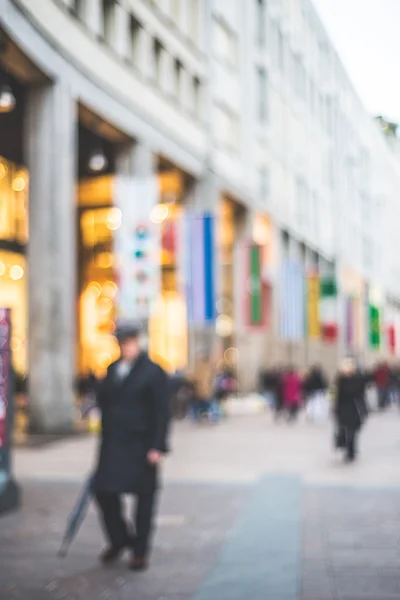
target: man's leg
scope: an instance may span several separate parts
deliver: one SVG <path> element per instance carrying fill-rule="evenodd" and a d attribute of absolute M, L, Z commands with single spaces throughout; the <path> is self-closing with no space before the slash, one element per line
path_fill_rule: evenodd
<path fill-rule="evenodd" d="M 136 533 L 134 545 L 134 551 L 136 559 L 146 559 L 149 553 L 151 539 L 154 523 L 154 515 L 156 507 L 156 492 L 141 494 L 137 496 L 136 508 L 134 517 Z"/>
<path fill-rule="evenodd" d="M 128 531 L 127 526 L 122 514 L 122 506 L 121 497 L 117 494 L 102 492 L 98 491 L 96 495 L 97 502 L 100 508 L 104 529 L 112 549 L 116 550 L 120 550 L 127 545 L 128 539 Z"/>
<path fill-rule="evenodd" d="M 347 459 L 350 461 L 354 461 L 356 457 L 356 431 L 352 430 L 348 430 L 347 435 Z"/>

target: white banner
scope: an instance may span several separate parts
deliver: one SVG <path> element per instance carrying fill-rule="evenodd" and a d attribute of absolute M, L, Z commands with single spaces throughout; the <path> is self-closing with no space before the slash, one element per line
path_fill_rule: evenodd
<path fill-rule="evenodd" d="M 121 212 L 121 224 L 114 237 L 114 246 L 116 257 L 116 272 L 119 291 L 117 297 L 117 317 L 124 319 L 147 320 L 151 314 L 154 303 L 160 293 L 160 225 L 152 222 L 150 218 L 151 212 L 159 201 L 158 177 L 137 178 L 122 176 L 118 176 L 115 181 L 114 194 L 114 204 Z"/>

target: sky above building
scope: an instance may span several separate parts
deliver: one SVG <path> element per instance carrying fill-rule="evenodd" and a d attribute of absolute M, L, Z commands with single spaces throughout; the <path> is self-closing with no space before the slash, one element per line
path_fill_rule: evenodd
<path fill-rule="evenodd" d="M 382 115 L 390 119 L 400 122 L 400 70 L 399 66 L 400 48 L 400 0 L 313 0 L 313 1 L 354 85 L 368 111 L 374 115 Z"/>

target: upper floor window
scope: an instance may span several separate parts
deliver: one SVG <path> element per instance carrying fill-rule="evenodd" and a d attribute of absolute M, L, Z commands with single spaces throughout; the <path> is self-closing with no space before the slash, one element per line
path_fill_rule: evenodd
<path fill-rule="evenodd" d="M 174 64 L 175 86 L 175 90 L 176 94 L 179 98 L 181 92 L 182 80 L 183 73 L 184 69 L 182 64 L 179 60 L 175 59 Z"/>
<path fill-rule="evenodd" d="M 198 78 L 194 78 L 194 110 L 195 114 L 200 115 L 201 113 L 201 82 Z"/>
<path fill-rule="evenodd" d="M 229 66 L 235 66 L 237 61 L 237 38 L 233 31 L 224 23 L 218 20 L 214 20 L 214 45 L 214 53 L 216 57 Z"/>
<path fill-rule="evenodd" d="M 237 118 L 230 109 L 224 106 L 217 104 L 214 108 L 214 129 L 217 143 L 226 149 L 233 150 L 238 147 L 238 120 Z"/>
<path fill-rule="evenodd" d="M 162 69 L 162 56 L 164 49 L 161 43 L 157 39 L 153 39 L 153 47 L 154 69 L 154 75 L 155 79 L 158 83 L 161 81 Z"/>
<path fill-rule="evenodd" d="M 256 35 L 257 41 L 260 46 L 264 47 L 266 43 L 266 0 L 255 0 L 256 6 Z"/>
<path fill-rule="evenodd" d="M 263 122 L 267 121 L 268 117 L 268 79 L 266 71 L 264 68 L 259 68 L 257 71 L 258 94 L 257 101 L 257 109 L 258 117 L 259 121 Z"/>
<path fill-rule="evenodd" d="M 70 11 L 74 15 L 79 18 L 82 18 L 84 3 L 85 0 L 72 0 L 69 5 Z"/>
<path fill-rule="evenodd" d="M 142 32 L 142 27 L 140 23 L 131 15 L 130 24 L 130 58 L 132 62 L 135 66 L 138 66 L 140 59 L 140 40 Z"/>
<path fill-rule="evenodd" d="M 180 23 L 181 13 L 182 8 L 181 3 L 182 0 L 171 0 L 171 16 L 177 25 L 178 24 Z M 188 0 L 183 0 L 186 1 Z"/>
<path fill-rule="evenodd" d="M 112 43 L 113 33 L 115 13 L 115 4 L 116 4 L 115 0 L 102 0 L 103 27 L 103 37 L 107 43 Z"/>

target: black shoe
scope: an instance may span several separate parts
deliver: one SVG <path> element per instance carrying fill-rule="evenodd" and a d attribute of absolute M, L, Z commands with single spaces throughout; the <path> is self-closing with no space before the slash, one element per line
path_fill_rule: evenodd
<path fill-rule="evenodd" d="M 129 569 L 138 572 L 142 572 L 146 571 L 149 567 L 149 564 L 147 559 L 142 557 L 136 557 L 134 556 L 130 559 L 129 564 Z"/>
<path fill-rule="evenodd" d="M 100 561 L 105 565 L 114 563 L 118 559 L 125 548 L 125 544 L 121 546 L 111 546 L 104 550 L 100 556 Z"/>

